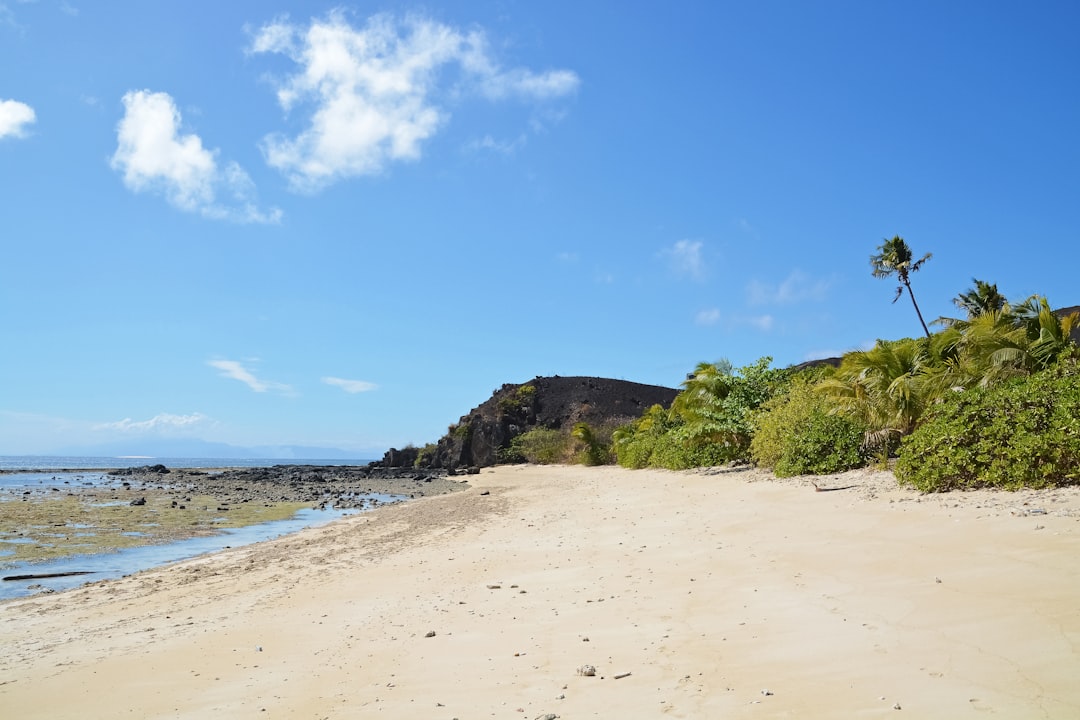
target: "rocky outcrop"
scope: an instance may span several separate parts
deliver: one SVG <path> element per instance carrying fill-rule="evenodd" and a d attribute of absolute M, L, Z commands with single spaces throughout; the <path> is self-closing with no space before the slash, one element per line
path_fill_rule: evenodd
<path fill-rule="evenodd" d="M 678 392 L 674 389 L 619 380 L 590 377 L 556 377 L 539 377 L 523 384 L 507 384 L 495 391 L 492 397 L 461 418 L 438 443 L 433 453 L 420 457 L 420 464 L 425 467 L 444 468 L 455 472 L 460 469 L 491 466 L 499 461 L 500 451 L 508 448 L 513 438 L 534 428 L 569 429 L 578 422 L 585 422 L 591 425 L 624 424 L 640 417 L 645 410 L 656 404 L 668 407 Z"/>

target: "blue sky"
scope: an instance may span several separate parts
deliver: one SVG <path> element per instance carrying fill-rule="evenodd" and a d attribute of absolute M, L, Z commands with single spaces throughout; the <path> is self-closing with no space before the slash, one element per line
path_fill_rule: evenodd
<path fill-rule="evenodd" d="M 1044 293 L 1055 307 L 1080 303 L 1074 271 L 1080 224 L 1079 6 L 1072 2 L 515 2 L 510 0 L 431 3 L 0 1 L 0 454 L 42 454 L 103 443 L 138 445 L 156 437 L 193 438 L 242 446 L 309 445 L 343 448 L 371 458 L 391 446 L 431 441 L 500 385 L 543 375 L 596 375 L 675 387 L 698 361 L 728 358 L 738 367 L 767 354 L 782 366 L 920 332 L 908 299 L 892 304 L 894 283 L 871 277 L 868 257 L 886 236 L 903 235 L 915 252 L 935 255 L 912 279 L 926 317 L 953 314 L 951 300 L 976 278 L 995 282 L 1008 298 Z"/>

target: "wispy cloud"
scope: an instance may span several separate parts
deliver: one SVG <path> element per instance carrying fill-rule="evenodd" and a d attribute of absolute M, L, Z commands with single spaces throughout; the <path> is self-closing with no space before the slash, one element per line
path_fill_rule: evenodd
<path fill-rule="evenodd" d="M 261 210 L 255 205 L 255 185 L 244 170 L 233 161 L 220 168 L 217 159 L 218 151 L 205 149 L 199 135 L 181 133 L 182 117 L 172 97 L 166 93 L 141 90 L 126 93 L 122 100 L 126 112 L 117 127 L 118 146 L 111 160 L 111 167 L 123 175 L 124 184 L 134 192 L 150 191 L 163 194 L 169 203 L 184 211 L 196 212 L 208 218 L 247 223 L 279 223 L 282 212 L 278 209 Z"/>
<path fill-rule="evenodd" d="M 301 69 L 277 83 L 277 100 L 286 113 L 301 105 L 308 111 L 307 127 L 294 138 L 274 133 L 264 138 L 262 145 L 268 164 L 285 174 L 294 190 L 313 193 L 343 178 L 380 173 L 389 162 L 416 160 L 421 156 L 421 145 L 445 123 L 449 114 L 436 103 L 440 82 L 447 79 L 441 69 L 456 65 L 462 72 L 457 82 L 441 90 L 447 95 L 478 94 L 491 100 L 514 98 L 538 103 L 574 93 L 580 84 L 577 74 L 566 69 L 539 73 L 523 68 L 502 69 L 489 48 L 485 34 L 480 29 L 465 31 L 415 15 L 401 20 L 390 14 L 372 15 L 361 28 L 352 27 L 343 10 L 335 10 L 305 26 L 281 18 L 254 31 L 249 53 L 279 53 L 293 60 Z"/>
<path fill-rule="evenodd" d="M 772 284 L 754 280 L 747 285 L 748 301 L 751 305 L 784 305 L 810 301 L 820 302 L 825 300 L 831 283 L 825 279 L 815 279 L 798 270 L 794 270 L 780 284 Z"/>
<path fill-rule="evenodd" d="M 695 323 L 699 325 L 708 326 L 714 325 L 720 322 L 723 317 L 722 312 L 717 308 L 711 308 L 699 311 L 695 317 Z"/>
<path fill-rule="evenodd" d="M 231 360 L 213 360 L 208 362 L 210 366 L 217 368 L 222 376 L 242 382 L 254 391 L 260 393 L 272 391 L 284 394 L 293 394 L 293 389 L 289 385 L 272 381 L 262 380 L 258 378 L 240 362 Z"/>
<path fill-rule="evenodd" d="M 346 392 L 351 394 L 372 391 L 378 388 L 378 385 L 370 382 L 359 380 L 352 380 L 334 377 L 323 377 L 322 382 L 326 384 L 340 388 Z"/>
<path fill-rule="evenodd" d="M 36 114 L 33 108 L 26 104 L 15 100 L 0 100 L 0 140 L 8 137 L 21 138 L 27 135 L 27 127 L 36 121 Z"/>
<path fill-rule="evenodd" d="M 698 312 L 695 317 L 695 324 L 703 326 L 714 326 L 719 325 L 729 330 L 741 327 L 751 327 L 762 332 L 768 332 L 772 330 L 775 324 L 775 319 L 772 315 L 766 314 L 757 315 L 736 313 L 724 313 L 718 308 L 708 308 Z"/>
<path fill-rule="evenodd" d="M 465 151 L 471 153 L 487 152 L 505 156 L 510 156 L 514 154 L 527 143 L 527 137 L 524 135 L 519 135 L 515 140 L 498 140 L 490 135 L 486 135 L 481 138 L 470 141 L 464 147 Z"/>
<path fill-rule="evenodd" d="M 667 261 L 672 272 L 677 275 L 699 281 L 705 279 L 706 267 L 702 253 L 703 241 L 678 240 L 672 247 L 663 249 L 661 254 Z"/>
<path fill-rule="evenodd" d="M 198 412 L 188 415 L 178 415 L 166 413 L 159 414 L 147 420 L 139 421 L 133 421 L 129 417 L 119 421 L 102 423 L 95 425 L 94 430 L 117 430 L 125 432 L 153 432 L 191 429 L 197 426 L 205 425 L 210 419 L 206 416 Z"/>

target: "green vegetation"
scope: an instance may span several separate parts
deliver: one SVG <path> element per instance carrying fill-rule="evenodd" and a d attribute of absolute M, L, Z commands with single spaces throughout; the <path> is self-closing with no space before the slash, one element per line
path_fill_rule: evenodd
<path fill-rule="evenodd" d="M 815 378 L 811 376 L 796 378 L 789 392 L 775 397 L 763 404 L 755 415 L 756 429 L 749 449 L 756 465 L 770 469 L 779 477 L 807 474 L 823 474 L 839 472 L 861 466 L 865 460 L 862 451 L 867 425 L 859 419 L 834 412 L 834 407 L 819 389 Z"/>
<path fill-rule="evenodd" d="M 900 235 L 882 242 L 870 259 L 874 277 L 898 279 L 894 303 L 907 292 L 926 337 L 880 340 L 869 350 L 845 353 L 839 366 L 800 372 L 771 368 L 768 356 L 736 371 L 727 360 L 697 365 L 668 410 L 656 404 L 632 422 L 612 430 L 577 423 L 571 431 L 537 428 L 515 438 L 499 457 L 506 462 L 601 464 L 614 461 L 625 467 L 681 469 L 752 461 L 780 476 L 835 473 L 877 460 L 884 466 L 894 457 L 899 480 L 923 491 L 976 487 L 1036 487 L 1080 481 L 1080 353 L 1070 336 L 1080 325 L 1080 313 L 1058 318 L 1045 298 L 1036 295 L 1011 304 L 993 283 L 977 279 L 952 301 L 965 317 L 936 319 L 942 329 L 931 335 L 911 288 L 911 275 L 932 257 L 929 252 L 917 260 Z M 503 413 L 519 413 L 534 402 L 535 387 L 526 384 L 499 401 Z"/>
<path fill-rule="evenodd" d="M 987 487 L 1010 489 L 1080 483 L 1080 365 L 1074 357 L 1029 378 L 1016 378 L 990 388 L 979 387 L 952 393 L 928 411 L 919 427 L 903 441 L 896 467 L 897 479 L 924 492 Z"/>
<path fill-rule="evenodd" d="M 544 464 L 567 463 L 571 461 L 573 453 L 570 449 L 570 436 L 566 433 L 555 429 L 545 428 L 536 428 L 515 437 L 511 440 L 510 447 L 505 454 L 509 462 L 528 462 L 538 464 Z"/>
<path fill-rule="evenodd" d="M 500 462 L 526 462 L 538 464 L 552 464 L 556 463 L 594 465 L 602 465 L 610 463 L 612 459 L 611 441 L 612 429 L 605 427 L 594 428 L 583 422 L 579 422 L 569 431 L 546 428 L 535 428 L 513 438 L 509 447 L 500 453 Z"/>
<path fill-rule="evenodd" d="M 462 440 L 466 440 L 470 438 L 473 431 L 472 424 L 467 423 L 449 425 L 448 432 L 454 438 Z"/>
<path fill-rule="evenodd" d="M 419 468 L 427 466 L 429 458 L 434 455 L 437 449 L 437 444 L 433 443 L 428 443 L 418 450 L 417 458 L 414 462 L 414 467 Z"/>
<path fill-rule="evenodd" d="M 907 291 L 927 337 L 878 341 L 871 350 L 846 353 L 839 367 L 798 374 L 769 368 L 769 357 L 736 371 L 725 361 L 698 364 L 668 411 L 658 405 L 613 433 L 611 450 L 618 464 L 631 468 L 658 467 L 677 469 L 750 460 L 781 475 L 832 473 L 897 456 L 897 476 L 922 491 L 987 486 L 1010 488 L 1080 482 L 1080 373 L 1076 369 L 1080 352 L 1069 336 L 1080 324 L 1080 315 L 1058 318 L 1045 298 L 1034 296 L 1010 305 L 995 285 L 978 279 L 953 301 L 966 317 L 937 319 L 944 329 L 931 336 L 911 289 L 910 276 L 932 256 L 928 253 L 916 262 L 908 245 L 898 236 L 884 242 L 871 258 L 874 276 L 899 279 L 894 302 Z"/>
<path fill-rule="evenodd" d="M 605 443 L 597 433 L 587 424 L 579 421 L 573 428 L 570 436 L 579 443 L 581 447 L 576 453 L 575 460 L 581 464 L 592 466 L 608 464 L 611 459 L 610 443 Z"/>
<path fill-rule="evenodd" d="M 514 392 L 503 397 L 498 402 L 498 407 L 501 412 L 505 414 L 512 415 L 518 414 L 532 406 L 535 400 L 536 390 L 535 386 L 527 384 L 517 388 Z"/>
<path fill-rule="evenodd" d="M 699 364 L 683 384 L 683 390 L 676 398 L 669 412 L 656 405 L 638 420 L 616 431 L 613 436 L 613 446 L 619 464 L 630 468 L 653 467 L 680 469 L 749 460 L 752 434 L 751 415 L 758 406 L 785 389 L 791 375 L 788 371 L 768 368 L 772 358 L 765 357 L 735 372 L 727 361 Z"/>

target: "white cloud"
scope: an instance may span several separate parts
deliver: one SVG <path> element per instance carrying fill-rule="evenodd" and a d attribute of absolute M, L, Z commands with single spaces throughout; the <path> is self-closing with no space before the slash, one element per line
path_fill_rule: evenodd
<path fill-rule="evenodd" d="M 265 381 L 258 378 L 240 362 L 229 360 L 212 360 L 207 364 L 221 371 L 222 376 L 242 382 L 255 392 L 263 393 L 269 391 L 273 391 L 285 394 L 292 394 L 293 390 L 289 385 L 271 381 Z"/>
<path fill-rule="evenodd" d="M 118 147 L 111 160 L 111 168 L 122 173 L 125 185 L 134 192 L 150 191 L 162 193 L 172 205 L 188 212 L 197 212 L 208 218 L 243 222 L 275 223 L 281 219 L 281 211 L 275 208 L 265 211 L 258 209 L 254 202 L 254 184 L 244 170 L 234 162 L 219 168 L 217 160 L 218 151 L 204 148 L 200 137 L 194 134 L 181 134 L 182 118 L 171 96 L 166 93 L 143 90 L 127 92 L 123 98 L 125 113 L 117 128 Z M 219 200 L 219 195 L 226 195 L 229 199 L 224 203 Z"/>
<path fill-rule="evenodd" d="M 322 382 L 329 385 L 339 387 L 346 392 L 352 394 L 371 391 L 379 387 L 375 384 L 370 382 L 358 380 L 351 380 L 333 377 L 323 377 Z"/>
<path fill-rule="evenodd" d="M 667 258 L 669 266 L 674 273 L 698 281 L 704 279 L 706 267 L 702 255 L 703 241 L 679 240 L 671 248 L 667 248 L 660 253 Z"/>
<path fill-rule="evenodd" d="M 695 323 L 699 325 L 709 326 L 717 324 L 722 318 L 722 314 L 720 310 L 716 308 L 711 308 L 697 312 L 695 319 Z"/>
<path fill-rule="evenodd" d="M 493 100 L 510 97 L 541 102 L 575 92 L 580 82 L 577 75 L 568 69 L 538 73 L 522 68 L 502 70 L 490 51 L 482 30 L 464 31 L 414 15 L 401 20 L 389 14 L 372 15 L 361 29 L 352 27 L 343 10 L 333 10 L 323 19 L 315 19 L 306 27 L 280 18 L 254 32 L 249 52 L 283 54 L 300 66 L 299 71 L 283 79 L 277 86 L 277 100 L 286 113 L 303 104 L 308 127 L 292 138 L 276 133 L 265 137 L 262 146 L 268 164 L 285 174 L 294 190 L 313 192 L 344 178 L 380 173 L 387 163 L 419 159 L 423 142 L 434 135 L 449 116 L 434 100 L 443 80 L 440 71 L 455 64 L 462 72 L 461 80 L 445 89 L 450 94 L 476 93 Z"/>
<path fill-rule="evenodd" d="M 119 421 L 98 424 L 94 426 L 94 430 L 117 430 L 127 432 L 149 432 L 187 429 L 197 425 L 203 425 L 210 419 L 206 416 L 198 412 L 188 415 L 178 415 L 166 413 L 159 414 L 147 420 L 139 421 L 132 421 L 129 417 Z"/>
<path fill-rule="evenodd" d="M 768 314 L 761 315 L 725 314 L 718 308 L 708 308 L 698 312 L 695 317 L 695 324 L 705 326 L 721 325 L 729 331 L 741 327 L 751 327 L 763 332 L 768 332 L 772 330 L 775 324 L 775 318 Z"/>
<path fill-rule="evenodd" d="M 24 103 L 14 100 L 0 100 L 0 139 L 7 137 L 23 138 L 26 134 L 26 127 L 36 121 L 36 114 L 32 107 Z"/>
<path fill-rule="evenodd" d="M 824 279 L 813 279 L 799 270 L 793 270 L 787 278 L 777 285 L 770 284 L 754 280 L 747 285 L 748 302 L 753 305 L 782 305 L 800 303 L 809 301 L 818 302 L 825 300 L 831 282 Z"/>
<path fill-rule="evenodd" d="M 472 140 L 464 146 L 467 152 L 473 153 L 482 151 L 491 152 L 501 155 L 508 156 L 513 155 L 516 151 L 527 143 L 527 138 L 524 134 L 513 140 L 497 140 L 490 135 L 486 135 L 481 138 Z"/>

